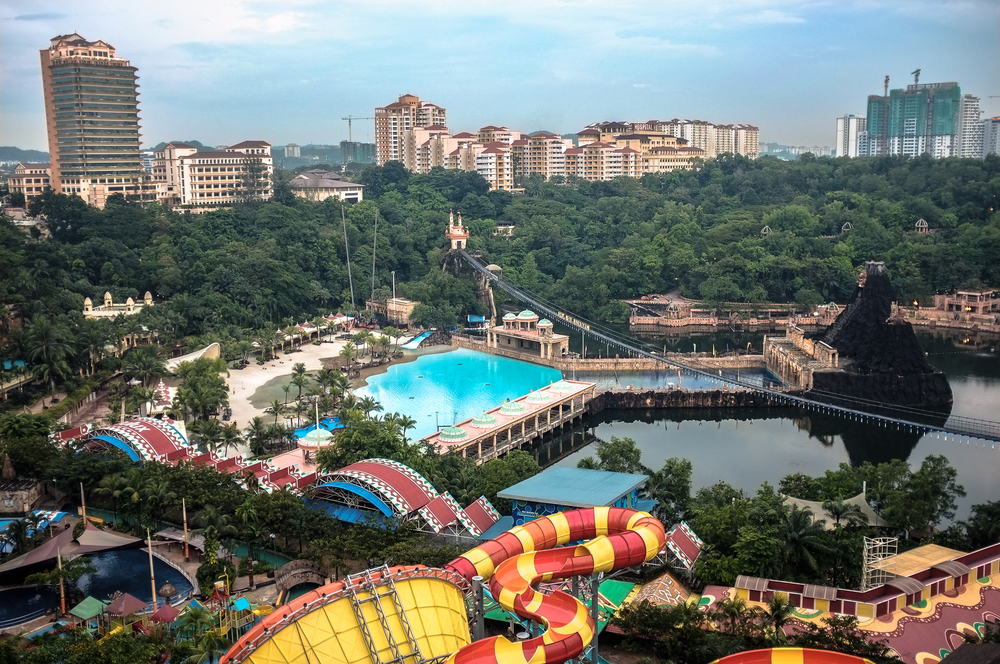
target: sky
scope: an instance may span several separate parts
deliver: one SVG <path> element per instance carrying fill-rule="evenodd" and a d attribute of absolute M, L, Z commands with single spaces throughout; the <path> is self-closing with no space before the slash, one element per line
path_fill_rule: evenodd
<path fill-rule="evenodd" d="M 999 115 L 1000 75 L 1000 1 L 933 1 L 629 0 L 419 0 L 171 0 L 0 0 L 0 144 L 47 150 L 38 52 L 55 36 L 76 31 L 89 40 L 103 39 L 138 68 L 143 146 L 171 140 L 199 140 L 212 146 L 259 138 L 274 144 L 335 144 L 348 138 L 347 115 L 366 118 L 407 92 L 446 108 L 449 128 L 455 133 L 493 124 L 524 131 L 576 132 L 593 121 L 685 118 L 757 125 L 762 141 L 811 146 L 834 145 L 836 116 L 865 114 L 868 94 L 880 94 L 886 74 L 893 89 L 914 82 L 909 72 L 921 68 L 921 82 L 957 81 L 964 92 L 980 97 L 985 117 Z M 373 141 L 373 120 L 352 122 L 354 140 Z"/>

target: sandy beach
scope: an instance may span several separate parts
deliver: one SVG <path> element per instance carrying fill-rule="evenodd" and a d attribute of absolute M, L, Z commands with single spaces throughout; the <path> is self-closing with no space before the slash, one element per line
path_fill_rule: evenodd
<path fill-rule="evenodd" d="M 268 361 L 262 366 L 253 361 L 243 370 L 231 370 L 228 382 L 231 390 L 230 403 L 232 410 L 232 419 L 242 430 L 254 416 L 264 416 L 263 407 L 256 407 L 250 402 L 250 398 L 259 387 L 279 376 L 291 374 L 293 366 L 297 363 L 304 363 L 307 371 L 313 373 L 321 369 L 323 358 L 336 358 L 347 341 L 337 340 L 316 345 L 309 343 L 303 344 L 301 352 L 296 352 L 286 355 L 279 351 L 276 359 Z"/>

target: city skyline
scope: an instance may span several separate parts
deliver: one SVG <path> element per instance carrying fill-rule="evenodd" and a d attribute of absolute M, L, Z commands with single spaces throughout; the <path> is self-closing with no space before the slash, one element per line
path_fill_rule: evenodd
<path fill-rule="evenodd" d="M 372 109 L 407 92 L 447 107 L 451 131 L 473 131 L 491 123 L 529 132 L 543 129 L 568 134 L 600 120 L 701 119 L 717 123 L 749 123 L 760 127 L 761 140 L 792 144 L 833 145 L 836 116 L 864 114 L 867 95 L 880 92 L 883 77 L 889 73 L 893 89 L 913 81 L 908 72 L 920 67 L 922 81 L 955 81 L 982 101 L 983 117 L 998 115 L 996 55 L 1000 49 L 997 6 L 990 2 L 932 3 L 678 2 L 665 6 L 651 3 L 546 2 L 493 4 L 440 2 L 415 6 L 401 2 L 225 2 L 133 5 L 115 0 L 84 2 L 12 0 L 0 7 L 1 143 L 47 150 L 39 53 L 55 35 L 76 31 L 91 40 L 103 39 L 140 70 L 140 121 L 144 147 L 168 140 L 194 139 L 224 144 L 255 137 L 276 144 L 336 143 L 347 138 L 346 116 L 370 117 Z M 354 122 L 354 140 L 374 141 L 373 120 Z"/>

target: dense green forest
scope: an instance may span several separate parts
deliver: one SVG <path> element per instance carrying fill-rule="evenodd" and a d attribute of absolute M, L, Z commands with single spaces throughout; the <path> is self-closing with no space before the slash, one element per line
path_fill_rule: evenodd
<path fill-rule="evenodd" d="M 928 300 L 936 290 L 1000 285 L 1000 211 L 996 211 L 1000 182 L 1000 159 L 973 160 L 917 158 L 830 159 L 805 157 L 796 162 L 723 156 L 695 170 L 602 182 L 545 182 L 535 176 L 525 179 L 525 196 L 490 191 L 477 174 L 439 169 L 427 175 L 410 174 L 398 163 L 366 168 L 358 178 L 366 185 L 366 201 L 342 208 L 337 201 L 314 203 L 292 198 L 285 176 L 278 176 L 275 200 L 196 216 L 173 213 L 157 205 L 142 207 L 114 197 L 101 212 L 76 199 L 48 193 L 31 206 L 48 219 L 52 240 L 35 242 L 5 223 L 0 230 L 0 301 L 15 313 L 57 315 L 80 311 L 84 296 L 97 300 L 108 290 L 119 300 L 149 291 L 168 304 L 159 311 L 178 336 L 198 335 L 225 324 L 254 329 L 287 318 L 347 307 L 351 304 L 343 226 L 350 244 L 356 305 L 360 308 L 373 289 L 380 298 L 388 294 L 395 271 L 398 292 L 427 304 L 416 313 L 421 322 L 442 324 L 480 308 L 471 283 L 438 270 L 446 245 L 443 235 L 450 209 L 461 213 L 473 233 L 469 245 L 503 267 L 505 278 L 586 317 L 622 321 L 628 309 L 615 300 L 680 288 L 685 295 L 715 302 L 795 302 L 844 301 L 852 292 L 860 264 L 867 260 L 886 260 L 901 300 Z M 497 219 L 515 223 L 514 237 L 492 235 Z M 935 232 L 917 235 L 913 224 L 922 217 Z"/>

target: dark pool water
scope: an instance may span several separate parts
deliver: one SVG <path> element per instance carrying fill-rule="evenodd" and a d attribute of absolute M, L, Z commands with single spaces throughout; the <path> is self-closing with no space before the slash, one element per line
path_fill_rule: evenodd
<path fill-rule="evenodd" d="M 93 554 L 89 557 L 97 571 L 82 577 L 77 584 L 83 593 L 105 601 L 116 591 L 130 594 L 149 604 L 152 594 L 148 553 L 140 550 L 126 550 Z M 31 588 L 17 588 L 0 592 L 0 627 L 21 622 L 59 605 L 59 593 Z M 156 588 L 160 588 L 168 581 L 176 587 L 182 597 L 191 592 L 192 586 L 185 576 L 169 565 L 154 557 L 153 564 Z"/>

